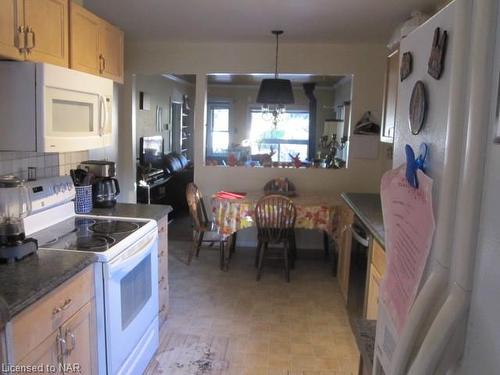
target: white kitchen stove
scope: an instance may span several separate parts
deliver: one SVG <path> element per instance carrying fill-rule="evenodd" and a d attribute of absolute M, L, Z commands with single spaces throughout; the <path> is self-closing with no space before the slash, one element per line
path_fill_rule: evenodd
<path fill-rule="evenodd" d="M 64 176 L 35 181 L 27 183 L 30 193 L 33 213 L 24 220 L 25 234 L 38 240 L 39 249 L 79 252 L 90 252 L 96 255 L 98 263 L 96 267 L 96 300 L 98 339 L 99 374 L 140 374 L 147 366 L 159 344 L 158 309 L 158 267 L 157 250 L 158 238 L 156 221 L 145 219 L 87 215 L 75 215 L 73 202 L 75 191 L 71 178 Z"/>

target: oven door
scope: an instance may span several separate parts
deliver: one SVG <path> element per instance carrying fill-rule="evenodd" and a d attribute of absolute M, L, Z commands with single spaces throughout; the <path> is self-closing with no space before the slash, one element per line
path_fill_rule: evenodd
<path fill-rule="evenodd" d="M 127 358 L 137 345 L 146 332 L 158 313 L 158 263 L 157 254 L 158 238 L 157 231 L 152 231 L 109 263 L 104 264 L 105 309 L 106 321 L 106 338 L 108 373 L 113 374 L 118 372 Z"/>

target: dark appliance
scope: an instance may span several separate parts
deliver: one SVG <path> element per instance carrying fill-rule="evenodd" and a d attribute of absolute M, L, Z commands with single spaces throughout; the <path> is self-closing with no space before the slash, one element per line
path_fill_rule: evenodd
<path fill-rule="evenodd" d="M 9 175 L 5 176 L 0 176 L 0 259 L 4 261 L 13 262 L 37 251 L 38 245 L 35 239 L 25 237 L 24 225 L 23 220 L 31 211 L 31 202 L 28 189 L 20 179 L 14 176 Z"/>
<path fill-rule="evenodd" d="M 151 136 L 147 137 L 140 137 L 139 163 L 142 166 L 151 166 L 156 168 L 161 167 L 162 162 L 164 154 L 164 141 L 162 136 Z"/>
<path fill-rule="evenodd" d="M 347 305 L 348 314 L 351 322 L 355 319 L 361 319 L 364 315 L 364 308 L 366 284 L 368 265 L 368 255 L 370 240 L 369 232 L 360 221 L 355 219 L 354 223 L 351 225 L 350 230 L 352 236 L 349 273 Z"/>
<path fill-rule="evenodd" d="M 115 177 L 116 173 L 115 162 L 111 161 L 103 160 L 89 160 L 87 161 L 81 162 L 78 168 L 86 171 L 94 176 L 101 177 Z"/>

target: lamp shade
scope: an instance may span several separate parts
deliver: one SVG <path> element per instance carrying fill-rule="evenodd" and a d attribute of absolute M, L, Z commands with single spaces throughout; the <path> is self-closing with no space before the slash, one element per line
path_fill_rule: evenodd
<path fill-rule="evenodd" d="M 293 104 L 294 102 L 294 97 L 290 80 L 274 78 L 275 79 L 263 79 L 260 85 L 257 97 L 257 103 L 262 104 L 282 104 L 280 105 Z"/>

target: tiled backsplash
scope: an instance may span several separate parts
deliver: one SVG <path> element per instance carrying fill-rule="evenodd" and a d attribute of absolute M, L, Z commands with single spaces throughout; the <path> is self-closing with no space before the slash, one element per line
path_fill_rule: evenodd
<path fill-rule="evenodd" d="M 82 152 L 60 153 L 47 153 L 25 152 L 0 152 L 0 175 L 13 174 L 24 179 L 28 178 L 28 167 L 35 167 L 37 178 L 49 177 L 63 175 L 69 175 L 69 170 L 76 167 L 79 162 L 88 159 L 88 151 L 80 151 Z"/>

